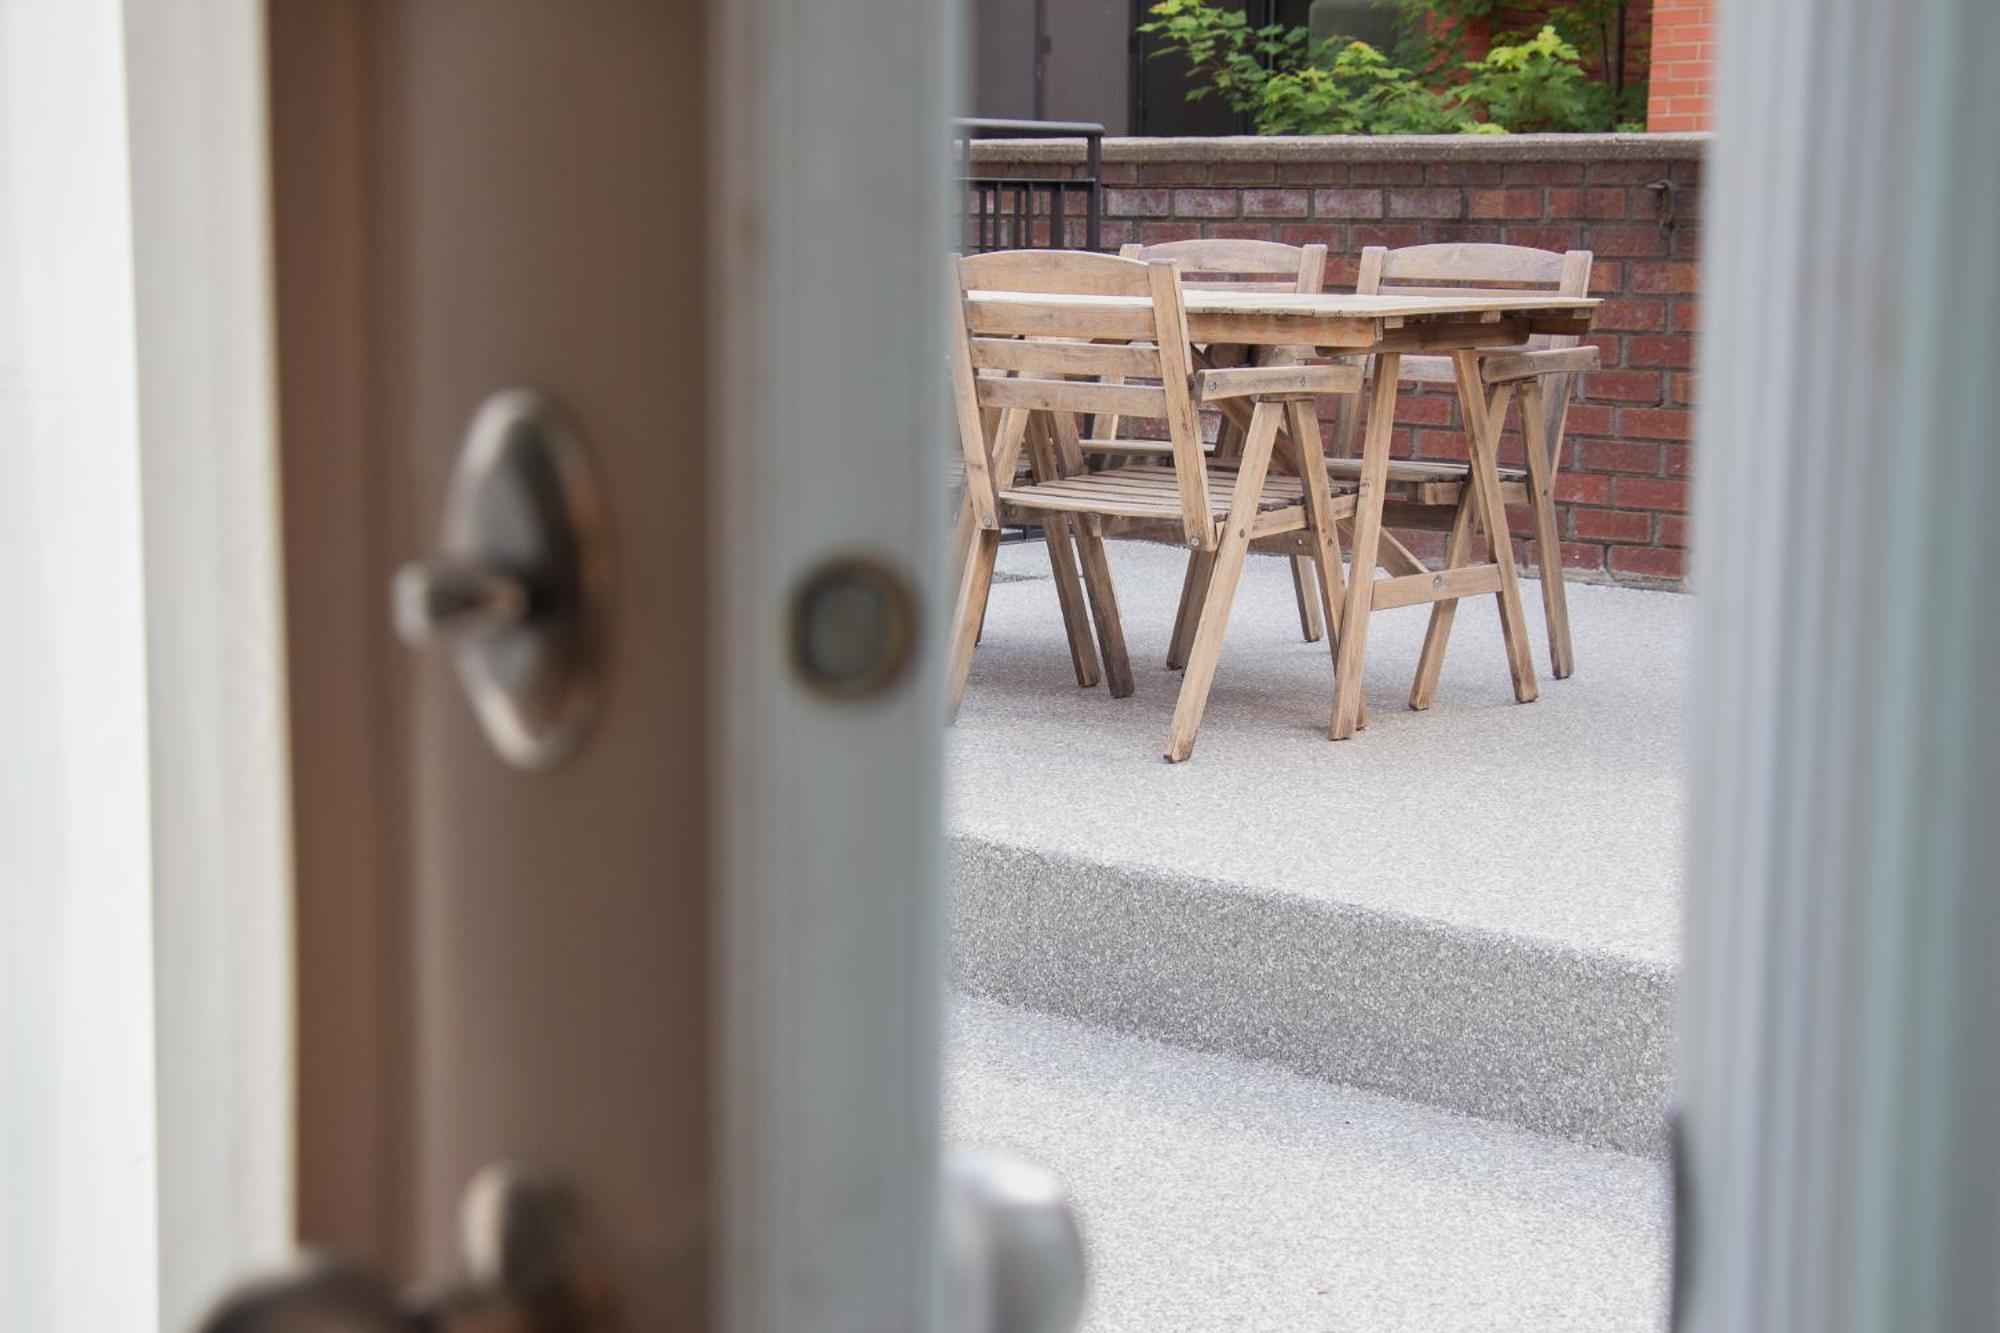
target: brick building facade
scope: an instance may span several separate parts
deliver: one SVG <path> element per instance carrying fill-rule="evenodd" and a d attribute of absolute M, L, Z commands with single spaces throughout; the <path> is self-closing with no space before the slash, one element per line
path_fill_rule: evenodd
<path fill-rule="evenodd" d="M 1647 127 L 1652 132 L 1704 131 L 1711 128 L 1713 82 L 1716 53 L 1716 0 L 1654 0 L 1652 46 Z"/>

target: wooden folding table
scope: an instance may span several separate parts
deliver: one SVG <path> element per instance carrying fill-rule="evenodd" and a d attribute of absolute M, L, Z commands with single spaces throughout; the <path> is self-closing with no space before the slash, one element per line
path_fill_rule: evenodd
<path fill-rule="evenodd" d="M 1486 394 L 1479 367 L 1481 349 L 1519 345 L 1535 334 L 1580 335 L 1589 331 L 1597 300 L 1529 292 L 1514 296 L 1304 294 L 1191 289 L 1185 293 L 1190 338 L 1202 345 L 1313 346 L 1328 355 L 1377 357 L 1361 460 L 1349 575 L 1342 594 L 1331 737 L 1350 737 L 1362 720 L 1362 673 L 1371 611 L 1434 602 L 1443 614 L 1463 596 L 1496 594 L 1516 699 L 1533 701 L 1538 691 L 1502 497 L 1497 447 L 1504 423 Z M 1491 560 L 1432 569 L 1384 533 L 1383 521 L 1401 354 L 1452 354 L 1467 438 L 1476 515 L 1491 538 Z M 1027 294 L 970 292 L 982 327 L 997 333 L 1041 334 L 1035 308 L 1061 302 L 1072 337 L 1082 319 L 1094 338 L 1141 341 L 1152 336 L 1150 310 L 1142 299 L 1115 296 Z M 1378 565 L 1386 566 L 1389 578 L 1373 578 Z M 1010 322 L 1009 307 L 1020 307 L 1019 319 Z"/>

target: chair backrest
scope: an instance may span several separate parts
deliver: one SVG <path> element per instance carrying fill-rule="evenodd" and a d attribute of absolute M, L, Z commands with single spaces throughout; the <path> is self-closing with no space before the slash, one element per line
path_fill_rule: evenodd
<path fill-rule="evenodd" d="M 1319 292 L 1323 287 L 1327 249 L 1322 243 L 1299 246 L 1249 239 L 1205 238 L 1158 243 L 1150 246 L 1133 243 L 1120 248 L 1121 257 L 1146 261 L 1166 260 L 1178 264 L 1183 288 L 1222 288 L 1231 290 Z"/>
<path fill-rule="evenodd" d="M 1031 413 L 1047 413 L 1057 432 L 1075 432 L 1075 414 L 1126 415 L 1165 421 L 1188 540 L 1205 548 L 1213 532 L 1199 424 L 1191 392 L 1192 365 L 1185 308 L 1175 266 L 1083 251 L 1000 251 L 958 259 L 958 336 L 951 340 L 955 414 L 965 459 L 966 485 L 981 526 L 997 522 L 998 493 L 1012 476 Z M 989 457 L 981 412 L 993 409 L 1000 412 Z M 1132 299 L 1037 302 L 1036 296 Z"/>
<path fill-rule="evenodd" d="M 1492 243 L 1442 243 L 1399 248 L 1367 247 L 1362 252 L 1356 284 L 1357 294 L 1397 293 L 1407 295 L 1507 295 L 1536 290 L 1583 298 L 1588 292 L 1593 255 L 1584 249 L 1561 252 Z M 1536 336 L 1529 344 L 1540 347 L 1569 347 L 1578 344 L 1576 336 Z"/>

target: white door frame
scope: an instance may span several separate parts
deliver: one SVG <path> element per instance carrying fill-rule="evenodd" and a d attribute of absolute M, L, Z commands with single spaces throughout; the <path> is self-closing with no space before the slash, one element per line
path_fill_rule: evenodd
<path fill-rule="evenodd" d="M 713 387 L 718 543 L 718 753 L 727 771 L 720 853 L 723 1181 L 722 1327 L 734 1332 L 919 1330 L 937 1326 L 937 1111 L 944 932 L 941 775 L 944 470 L 944 401 L 937 354 L 947 245 L 948 124 L 958 82 L 958 6 L 946 0 L 746 0 L 712 8 L 716 375 Z M 927 622 L 910 683 L 882 702 L 827 704 L 801 691 L 790 669 L 785 608 L 796 584 L 816 562 L 851 552 L 880 559 L 912 581 Z"/>

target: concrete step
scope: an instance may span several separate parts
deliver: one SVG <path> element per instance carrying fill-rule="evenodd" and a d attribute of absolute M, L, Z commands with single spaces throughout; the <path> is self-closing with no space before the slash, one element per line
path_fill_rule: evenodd
<path fill-rule="evenodd" d="M 1257 559 L 1246 574 L 1198 749 L 1183 766 L 1159 761 L 1180 677 L 1162 665 L 1181 575 L 1177 550 L 1117 542 L 1111 554 L 1139 689 L 1126 701 L 1074 686 L 1041 548 L 1009 547 L 951 749 L 955 964 L 960 988 L 1009 1003 L 1221 1054 L 1272 1060 L 1301 1073 L 1624 1151 L 1661 1150 L 1660 1106 L 1668 1086 L 1679 902 L 1681 712 L 1689 602 L 1682 595 L 1583 585 L 1570 589 L 1579 674 L 1543 684 L 1538 703 L 1514 703 L 1492 598 L 1463 604 L 1434 708 L 1412 714 L 1404 702 L 1427 617 L 1420 607 L 1374 617 L 1366 681 L 1371 724 L 1351 742 L 1324 738 L 1332 684 L 1328 648 L 1300 641 L 1286 565 Z M 1529 584 L 1529 622 L 1540 627 L 1539 589 Z"/>
<path fill-rule="evenodd" d="M 1662 1164 L 1326 1084 L 1256 1062 L 1206 1055 L 974 999 L 957 1003 L 948 1056 L 946 1137 L 954 1144 L 1012 1147 L 1062 1175 L 1079 1207 L 1091 1269 L 1088 1333 L 1277 1333 L 1654 1333 L 1663 1328 L 1668 1250 L 1665 1173 Z"/>

